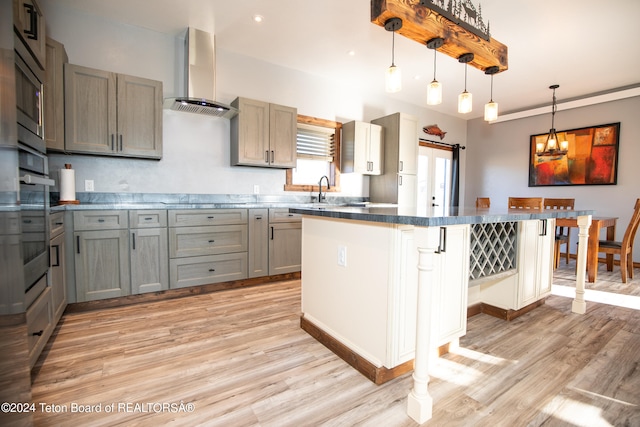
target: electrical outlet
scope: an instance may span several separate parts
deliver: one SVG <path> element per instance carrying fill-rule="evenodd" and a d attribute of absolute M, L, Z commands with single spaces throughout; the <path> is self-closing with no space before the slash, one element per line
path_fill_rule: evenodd
<path fill-rule="evenodd" d="M 88 192 L 93 192 L 94 190 L 94 180 L 85 180 L 85 191 Z"/>
<path fill-rule="evenodd" d="M 260 189 L 258 184 L 255 184 L 253 187 L 253 192 L 254 194 L 258 194 L 260 193 Z"/>
<path fill-rule="evenodd" d="M 340 246 L 338 247 L 337 256 L 337 262 L 338 266 L 341 266 L 346 267 L 347 265 L 347 248 L 344 246 Z"/>

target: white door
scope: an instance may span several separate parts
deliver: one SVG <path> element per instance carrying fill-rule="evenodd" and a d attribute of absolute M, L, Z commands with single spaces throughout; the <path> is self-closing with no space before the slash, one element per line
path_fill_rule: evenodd
<path fill-rule="evenodd" d="M 449 211 L 451 194 L 451 174 L 452 152 L 448 150 L 443 150 L 420 146 L 418 160 L 418 214 L 437 216 L 448 215 Z"/>

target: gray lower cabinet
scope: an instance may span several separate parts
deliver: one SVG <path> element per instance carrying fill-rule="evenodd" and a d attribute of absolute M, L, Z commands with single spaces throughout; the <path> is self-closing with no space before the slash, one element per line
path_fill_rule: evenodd
<path fill-rule="evenodd" d="M 248 278 L 260 277 L 269 275 L 269 216 L 268 209 L 249 209 L 249 221 L 248 225 L 249 229 L 248 274 Z"/>
<path fill-rule="evenodd" d="M 207 209 L 203 210 L 169 210 L 169 254 L 170 288 L 180 288 L 243 279 L 247 278 L 248 250 L 248 234 L 247 209 Z"/>
<path fill-rule="evenodd" d="M 288 208 L 281 209 L 277 208 L 275 209 L 269 209 L 269 275 L 274 275 L 301 271 L 302 228 L 301 215 L 289 213 Z"/>
<path fill-rule="evenodd" d="M 128 211 L 112 210 L 114 211 L 82 211 L 74 212 L 74 246 L 76 293 L 76 298 L 78 302 L 125 296 L 131 293 L 130 277 Z"/>
<path fill-rule="evenodd" d="M 130 210 L 129 215 L 130 228 L 129 233 L 131 278 L 131 294 L 137 294 L 166 290 L 169 286 L 168 249 L 167 210 Z"/>
<path fill-rule="evenodd" d="M 53 315 L 53 325 L 57 324 L 63 313 L 67 305 L 66 275 L 65 264 L 65 247 L 64 212 L 58 212 L 50 216 L 50 229 L 51 233 L 50 246 L 50 259 L 49 284 L 51 288 L 51 292 Z"/>

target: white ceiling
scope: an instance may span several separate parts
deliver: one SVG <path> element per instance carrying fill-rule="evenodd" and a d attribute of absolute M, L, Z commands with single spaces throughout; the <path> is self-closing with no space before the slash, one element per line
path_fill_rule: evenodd
<path fill-rule="evenodd" d="M 391 35 L 381 27 L 370 22 L 370 0 L 360 0 L 56 0 L 55 4 L 77 9 L 109 19 L 179 36 L 190 26 L 214 33 L 218 49 L 228 50 L 320 76 L 348 85 L 359 85 L 369 91 L 384 93 L 384 72 L 391 62 Z M 640 16 L 640 0 L 471 0 L 477 7 L 480 3 L 483 20 L 490 23 L 492 37 L 509 47 L 509 70 L 494 76 L 493 99 L 499 103 L 501 114 L 550 104 L 552 93 L 548 88 L 552 83 L 561 85 L 556 94 L 559 102 L 640 84 L 640 26 L 637 21 Z M 437 60 L 437 78 L 443 85 L 443 104 L 431 108 L 447 114 L 468 119 L 482 117 L 484 104 L 489 100 L 490 78 L 479 70 L 469 66 L 467 88 L 474 96 L 473 112 L 466 115 L 457 114 L 457 95 L 464 89 L 464 65 L 439 52 Z M 433 79 L 433 51 L 400 35 L 395 36 L 395 62 L 403 71 L 403 90 L 389 97 L 426 107 L 426 85 Z M 253 14 L 263 15 L 264 22 L 255 24 Z"/>

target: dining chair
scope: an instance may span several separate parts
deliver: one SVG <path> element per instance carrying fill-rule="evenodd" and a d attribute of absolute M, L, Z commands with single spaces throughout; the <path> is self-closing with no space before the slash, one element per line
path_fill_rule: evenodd
<path fill-rule="evenodd" d="M 561 245 L 566 244 L 566 248 L 565 259 L 567 265 L 570 259 L 570 232 L 569 227 L 566 227 L 566 235 L 565 232 L 565 227 L 556 227 L 555 240 L 554 264 L 555 268 L 559 268 L 560 256 L 560 251 Z M 571 198 L 544 198 L 543 205 L 545 210 L 546 209 L 574 210 L 575 199 Z"/>
<path fill-rule="evenodd" d="M 476 208 L 490 208 L 490 198 L 488 197 L 477 197 L 476 202 Z"/>
<path fill-rule="evenodd" d="M 619 255 L 620 261 L 621 278 L 623 283 L 627 283 L 627 277 L 633 279 L 633 257 L 632 253 L 634 240 L 636 232 L 640 223 L 640 197 L 635 203 L 634 212 L 624 234 L 623 238 L 621 242 L 617 241 L 600 240 L 598 252 L 615 255 Z M 607 261 L 607 271 L 613 271 L 613 259 Z"/>
<path fill-rule="evenodd" d="M 508 209 L 518 209 L 539 210 L 543 210 L 543 198 L 539 197 L 509 197 L 508 202 Z"/>

